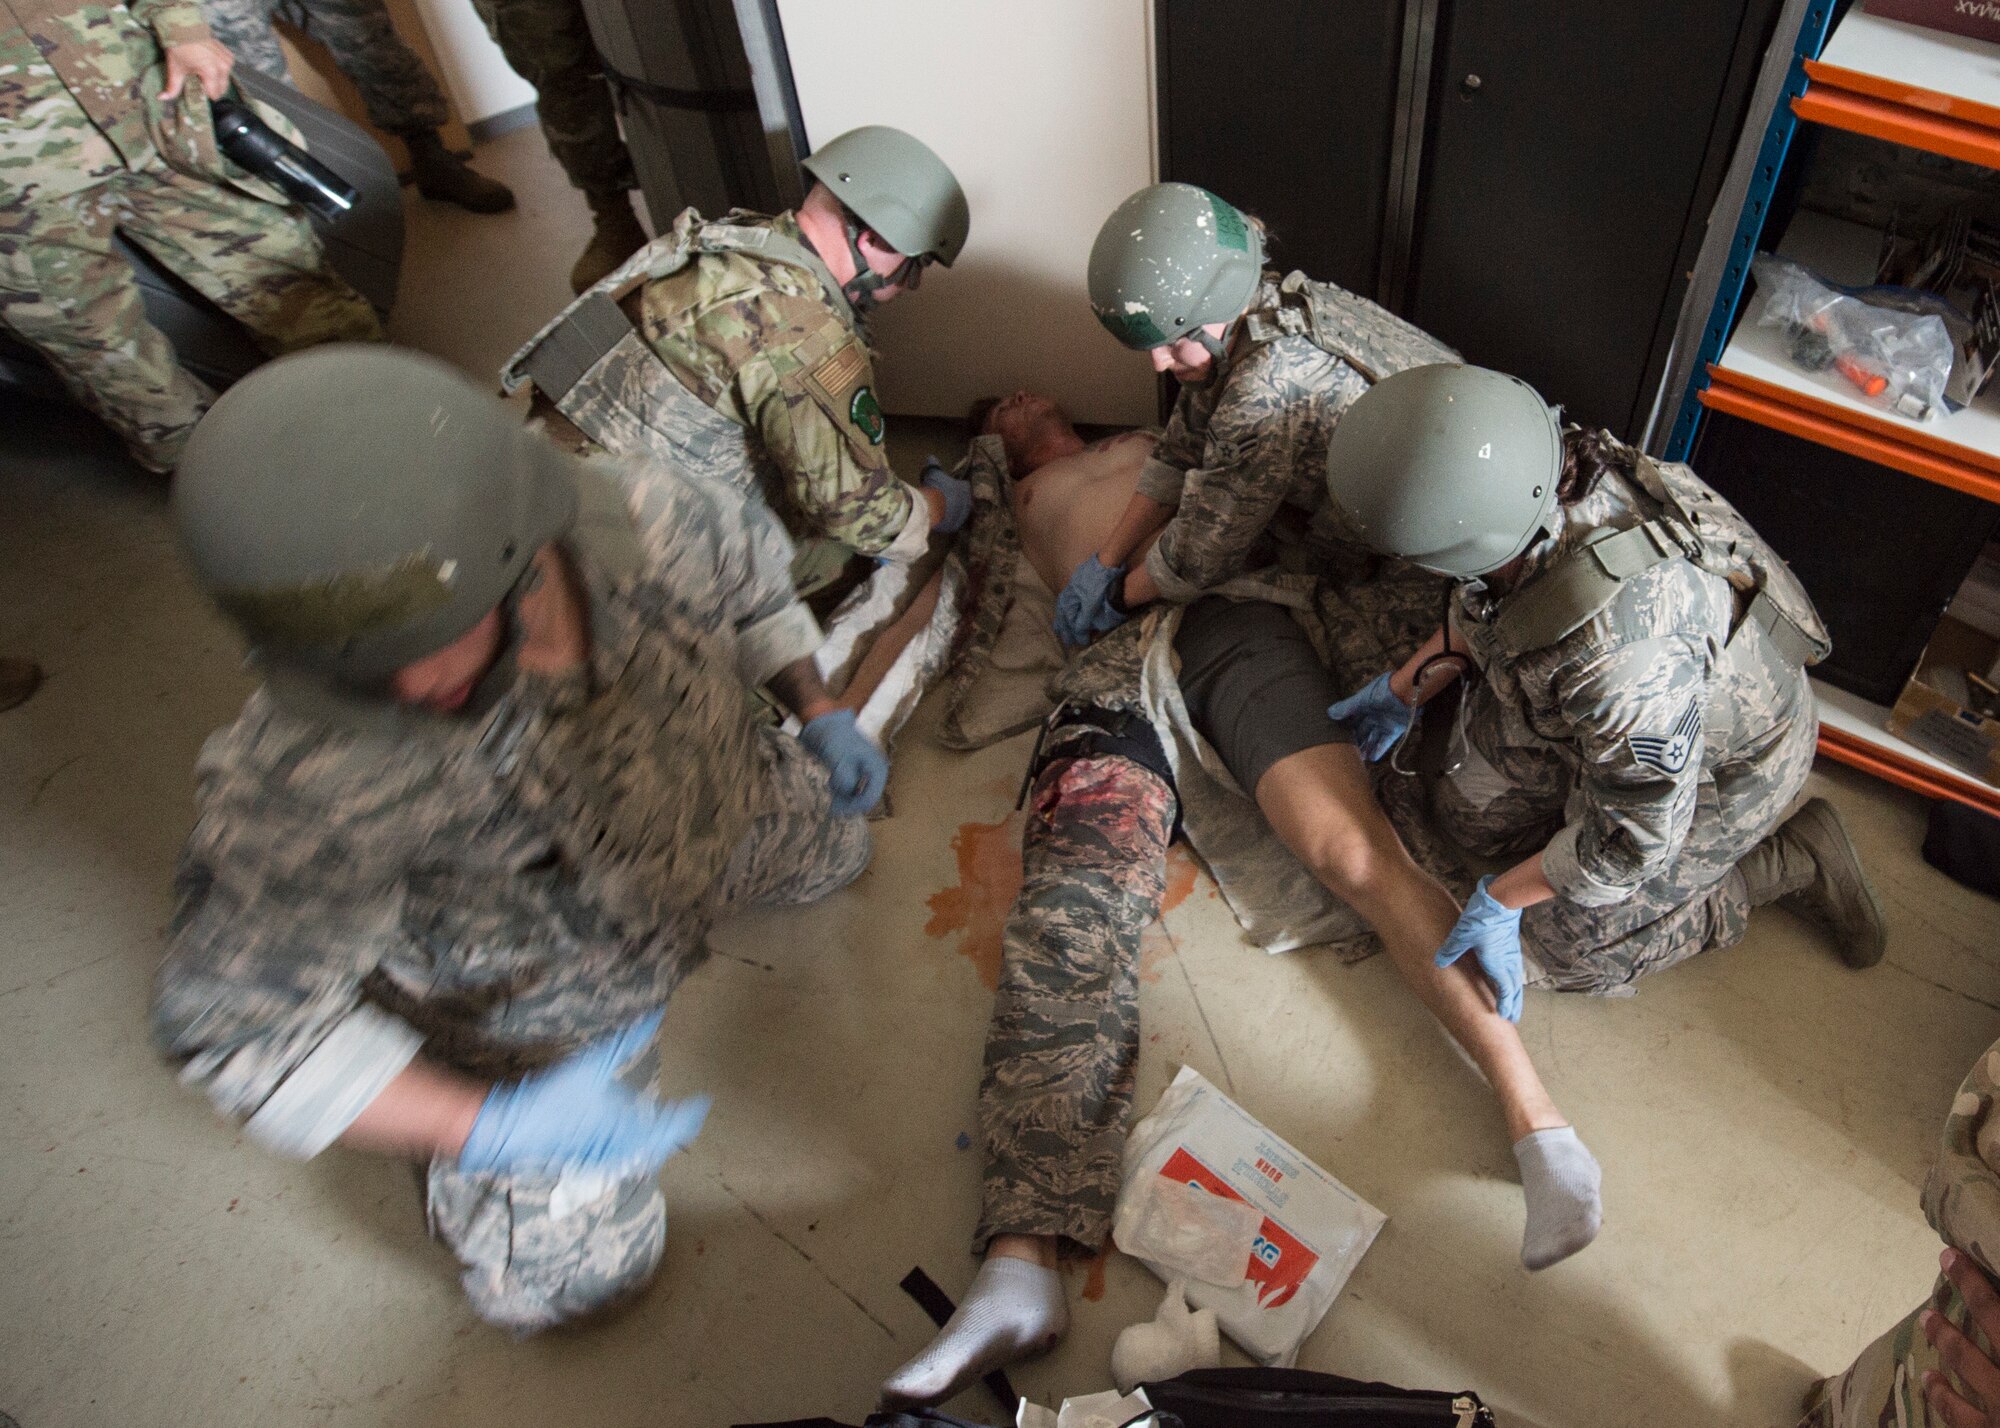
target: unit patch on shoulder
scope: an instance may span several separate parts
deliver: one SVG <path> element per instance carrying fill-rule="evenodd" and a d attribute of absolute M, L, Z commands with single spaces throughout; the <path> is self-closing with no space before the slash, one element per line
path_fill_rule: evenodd
<path fill-rule="evenodd" d="M 849 422 L 868 445 L 880 445 L 885 437 L 886 424 L 878 401 L 871 388 L 872 370 L 867 350 L 858 341 L 848 340 L 810 369 L 806 383 L 832 417 Z"/>
<path fill-rule="evenodd" d="M 1693 751 L 1700 739 L 1702 723 L 1696 695 L 1690 694 L 1683 711 L 1666 735 L 1629 735 L 1627 741 L 1635 761 L 1656 769 L 1669 776 L 1677 776 L 1684 770 Z"/>
<path fill-rule="evenodd" d="M 867 437 L 871 444 L 880 446 L 885 434 L 885 422 L 880 406 L 870 388 L 864 386 L 855 391 L 849 405 L 849 418 Z"/>

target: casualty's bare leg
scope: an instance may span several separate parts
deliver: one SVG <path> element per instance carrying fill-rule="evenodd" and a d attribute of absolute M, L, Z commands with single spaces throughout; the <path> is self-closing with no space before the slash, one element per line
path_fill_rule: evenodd
<path fill-rule="evenodd" d="M 1458 909 L 1444 889 L 1413 861 L 1373 797 L 1359 753 L 1351 744 L 1323 744 L 1277 760 L 1260 778 L 1254 794 L 1269 823 L 1324 884 L 1366 916 L 1418 997 L 1483 1070 L 1501 1106 L 1521 1175 L 1526 1214 L 1520 1258 L 1528 1270 L 1541 1270 L 1576 1253 L 1593 1241 L 1601 1225 L 1601 1174 L 1597 1162 L 1560 1113 L 1538 1076 L 1514 1024 L 1499 1016 L 1486 983 L 1462 959 L 1451 968 L 1437 968 L 1433 956 L 1456 921 Z"/>
<path fill-rule="evenodd" d="M 1492 1086 L 1512 1140 L 1567 1123 L 1539 1078 L 1515 1025 L 1499 1016 L 1489 986 L 1464 959 L 1448 969 L 1434 966 L 1434 955 L 1458 919 L 1459 908 L 1444 887 L 1411 858 L 1374 797 L 1360 755 L 1353 745 L 1329 743 L 1300 751 L 1274 763 L 1257 782 L 1254 797 L 1272 828 L 1322 883 L 1361 913 L 1375 929 L 1405 980 L 1452 1037 L 1472 1057 Z"/>

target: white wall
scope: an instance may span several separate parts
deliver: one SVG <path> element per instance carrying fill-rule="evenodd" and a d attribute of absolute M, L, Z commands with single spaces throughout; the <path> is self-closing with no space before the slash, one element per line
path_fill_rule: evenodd
<path fill-rule="evenodd" d="M 491 39 L 468 0 L 414 0 L 443 71 L 440 75 L 460 116 L 468 125 L 535 101 L 535 89 L 508 66 L 498 46 Z"/>
<path fill-rule="evenodd" d="M 969 244 L 953 270 L 931 269 L 920 292 L 885 305 L 873 320 L 882 402 L 891 412 L 959 416 L 978 398 L 1025 386 L 1053 394 L 1080 421 L 1141 425 L 1155 418 L 1154 381 L 1146 361 L 1113 342 L 1088 310 L 1084 281 L 1088 250 L 1105 215 L 1129 193 L 1151 181 L 1155 173 L 1150 4 L 1142 0 L 778 0 L 809 141 L 816 145 L 862 123 L 888 123 L 916 134 L 945 158 L 966 189 L 973 214 Z"/>

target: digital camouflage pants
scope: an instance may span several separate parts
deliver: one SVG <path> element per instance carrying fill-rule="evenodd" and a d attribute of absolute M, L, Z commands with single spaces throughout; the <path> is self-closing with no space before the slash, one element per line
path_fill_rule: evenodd
<path fill-rule="evenodd" d="M 1527 908 L 1520 921 L 1523 946 L 1554 990 L 1630 995 L 1638 978 L 1710 949 L 1734 945 L 1746 931 L 1752 900 L 1736 863 L 1780 825 L 1810 771 L 1817 740 L 1815 720 L 1796 720 L 1755 770 L 1701 783 L 1691 825 L 1671 866 L 1615 905 L 1588 908 L 1559 896 Z M 1561 826 L 1576 774 L 1563 753 L 1550 743 L 1511 743 L 1487 685 L 1469 685 L 1463 732 L 1453 740 L 1452 757 L 1461 763 L 1438 784 L 1433 806 L 1440 826 L 1467 849 L 1485 857 L 1521 857 L 1541 849 Z"/>
<path fill-rule="evenodd" d="M 666 1208 L 656 1177 L 620 1178 L 600 1175 L 466 1172 L 443 1160 L 430 1163 L 425 1186 L 429 1230 L 461 1261 L 463 1289 L 482 1319 L 525 1335 L 614 1305 L 643 1289 L 658 1266 L 665 1242 Z M 856 879 L 869 860 L 871 841 L 865 819 L 834 817 L 824 769 L 795 739 L 769 734 L 775 757 L 772 802 L 756 819 L 730 863 L 720 893 L 721 911 L 814 902 Z M 655 1084 L 659 1063 L 656 1047 L 630 1063 L 622 1078 L 636 1089 Z"/>
<path fill-rule="evenodd" d="M 1926 1217 L 1945 1243 L 1971 1257 L 1990 1279 L 2000 1278 L 2000 1136 L 2000 1042 L 1983 1053 L 1962 1082 L 1945 1124 L 1938 1154 L 1921 1195 Z M 1969 1320 L 1964 1300 L 1950 1280 L 1940 1273 L 1929 1298 L 1861 1352 L 1852 1366 L 1841 1375 L 1823 1380 L 1809 1393 L 1802 1428 L 1944 1428 L 1923 1397 L 1922 1381 L 1925 1371 L 1948 1372 L 1916 1321 L 1925 1308 L 1932 1309 L 1967 1335 L 1991 1359 L 1996 1349 Z"/>
<path fill-rule="evenodd" d="M 978 1254 L 995 1234 L 1058 1236 L 1066 1253 L 1096 1254 L 1107 1240 L 1120 1179 L 1139 1048 L 1138 963 L 1142 931 L 1159 914 L 1177 802 L 1169 781 L 1130 758 L 1115 756 L 1054 757 L 1035 778 L 1023 840 L 1023 883 L 1005 926 L 1000 978 L 986 1045 L 979 1106 L 985 1163 L 982 1212 L 973 1247 Z M 1059 750 L 1060 729 L 1048 741 Z"/>
<path fill-rule="evenodd" d="M 619 131 L 614 103 L 580 0 L 473 0 L 474 6 L 511 67 L 535 88 L 537 113 L 546 142 L 574 186 L 591 197 L 612 197 L 638 187 L 632 162 Z"/>
<path fill-rule="evenodd" d="M 327 266 L 320 243 L 303 215 L 215 183 L 188 177 L 157 162 L 145 171 L 119 173 L 83 191 L 0 209 L 0 322 L 43 353 L 78 400 L 117 431 L 141 466 L 168 472 L 213 394 L 181 368 L 168 338 L 148 321 L 135 273 L 112 246 L 119 231 L 243 325 L 273 354 L 335 340 L 379 340 L 380 326 L 370 305 Z"/>
<path fill-rule="evenodd" d="M 242 63 L 282 81 L 290 78 L 272 20 L 283 20 L 325 46 L 344 75 L 354 82 L 372 124 L 383 131 L 405 137 L 436 130 L 448 120 L 448 108 L 435 78 L 397 32 L 382 0 L 202 0 L 202 10 L 212 32 Z"/>

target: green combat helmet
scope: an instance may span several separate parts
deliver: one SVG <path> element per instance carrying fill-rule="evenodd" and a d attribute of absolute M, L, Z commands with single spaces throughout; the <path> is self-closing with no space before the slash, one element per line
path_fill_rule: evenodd
<path fill-rule="evenodd" d="M 854 218 L 920 267 L 933 260 L 949 268 L 964 247 L 969 231 L 969 206 L 960 183 L 938 155 L 914 136 L 893 127 L 873 125 L 853 129 L 827 142 L 802 161 L 804 170 L 827 188 Z M 873 272 L 859 247 L 860 228 L 849 223 L 847 237 L 858 274 L 843 287 L 850 301 L 865 309 L 876 290 L 893 282 L 909 282 L 905 274 L 886 277 Z"/>
<path fill-rule="evenodd" d="M 1526 382 L 1499 372 L 1455 363 L 1412 368 L 1381 380 L 1353 402 L 1333 430 L 1327 452 L 1328 493 L 1372 548 L 1450 577 L 1471 578 L 1492 572 L 1522 554 L 1537 538 L 1554 527 L 1564 448 L 1558 416 Z"/>
<path fill-rule="evenodd" d="M 191 436 L 173 488 L 174 515 L 201 582 L 265 662 L 304 669 L 363 690 L 378 686 L 399 668 L 455 641 L 506 599 L 540 546 L 568 532 L 577 502 L 571 459 L 520 425 L 502 405 L 441 362 L 406 350 L 342 343 L 276 359 L 222 395 Z"/>
<path fill-rule="evenodd" d="M 1238 209 L 1204 189 L 1184 183 L 1162 183 L 1139 190 L 1115 208 L 1095 238 L 1086 272 L 1090 302 L 1099 321 L 1121 344 L 1143 351 L 1192 335 L 1219 360 L 1221 348 L 1201 327 L 1235 319 L 1248 306 L 1260 283 L 1264 258 L 1261 232 Z"/>

